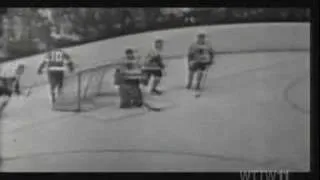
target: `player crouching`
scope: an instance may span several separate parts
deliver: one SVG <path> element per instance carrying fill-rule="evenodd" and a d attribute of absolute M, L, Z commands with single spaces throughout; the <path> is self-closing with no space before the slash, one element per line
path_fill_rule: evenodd
<path fill-rule="evenodd" d="M 195 74 L 197 73 L 196 84 L 195 90 L 200 90 L 200 87 L 203 75 L 205 71 L 209 69 L 209 67 L 213 64 L 214 52 L 210 42 L 207 41 L 205 32 L 202 32 L 198 33 L 196 42 L 195 42 L 190 46 L 188 54 L 188 73 L 186 89 L 191 89 L 192 87 L 192 82 Z"/>
<path fill-rule="evenodd" d="M 154 43 L 154 47 L 150 50 L 146 57 L 143 67 L 143 71 L 146 76 L 146 78 L 143 84 L 146 86 L 147 86 L 149 82 L 151 77 L 153 76 L 153 80 L 151 83 L 150 92 L 151 94 L 160 95 L 163 93 L 159 90 L 157 88 L 160 83 L 162 76 L 162 71 L 164 70 L 165 66 L 163 62 L 163 58 L 161 54 L 161 53 L 163 49 L 163 40 L 158 38 L 157 38 Z"/>
<path fill-rule="evenodd" d="M 13 73 L 14 74 L 5 74 L 5 73 L 0 76 L 0 115 L 4 109 L 8 104 L 13 94 L 20 95 L 22 95 L 22 93 L 20 89 L 20 79 L 23 74 L 25 70 L 25 66 L 23 64 L 19 64 L 15 69 Z"/>
<path fill-rule="evenodd" d="M 75 71 L 74 70 L 74 64 L 71 60 L 71 57 L 65 52 L 59 49 L 53 49 L 52 45 L 49 52 L 45 54 L 45 56 L 38 69 L 38 73 L 40 76 L 43 72 L 43 69 L 46 68 L 50 89 L 50 100 L 53 110 L 54 108 L 54 103 L 55 103 L 58 96 L 61 95 L 63 87 L 64 75 L 64 74 L 67 69 L 71 72 Z"/>
<path fill-rule="evenodd" d="M 115 76 L 114 74 L 115 83 L 118 87 L 118 90 L 120 98 L 120 108 L 124 108 L 141 107 L 143 106 L 143 100 L 142 93 L 140 88 L 140 84 L 144 77 L 140 64 L 137 58 L 135 57 L 133 49 L 129 48 L 125 51 L 126 56 L 124 62 L 121 63 L 116 69 Z"/>

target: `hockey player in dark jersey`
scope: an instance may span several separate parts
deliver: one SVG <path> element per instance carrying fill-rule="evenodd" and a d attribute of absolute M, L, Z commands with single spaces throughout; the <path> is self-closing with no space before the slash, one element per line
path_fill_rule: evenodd
<path fill-rule="evenodd" d="M 193 80 L 195 74 L 197 74 L 196 81 L 196 85 L 195 90 L 200 90 L 200 85 L 203 75 L 204 71 L 209 69 L 208 68 L 215 62 L 213 61 L 214 55 L 214 51 L 210 43 L 206 38 L 206 33 L 204 32 L 199 32 L 197 36 L 197 38 L 196 42 L 192 43 L 189 49 L 188 54 L 188 63 L 187 61 L 188 66 L 188 70 L 187 83 L 186 87 L 187 89 L 191 89 Z"/>
<path fill-rule="evenodd" d="M 42 74 L 44 69 L 46 68 L 47 72 L 48 79 L 50 87 L 50 97 L 52 106 L 54 106 L 57 97 L 62 93 L 64 78 L 65 71 L 69 70 L 71 72 L 75 71 L 74 70 L 74 64 L 71 60 L 71 57 L 64 51 L 60 49 L 55 49 L 52 45 L 49 50 L 45 55 L 38 69 L 38 74 L 40 75 Z"/>
<path fill-rule="evenodd" d="M 163 73 L 162 73 L 165 68 L 165 66 L 163 62 L 162 52 L 163 48 L 163 40 L 159 38 L 157 38 L 154 43 L 153 47 L 149 52 L 146 57 L 143 66 L 143 71 L 146 76 L 146 80 L 144 81 L 144 85 L 147 86 L 149 82 L 151 77 L 153 76 L 153 82 L 151 82 L 150 93 L 152 94 L 159 95 L 163 93 L 158 89 L 157 88 L 160 83 Z"/>
<path fill-rule="evenodd" d="M 25 70 L 25 66 L 23 64 L 19 64 L 14 70 L 14 72 L 8 74 L 4 73 L 0 76 L 0 100 L 1 98 L 0 107 L 0 114 L 8 104 L 13 94 L 19 95 L 23 94 L 22 93 L 20 89 L 20 79 L 23 74 Z"/>
<path fill-rule="evenodd" d="M 144 77 L 139 60 L 135 57 L 133 49 L 129 48 L 125 51 L 126 56 L 123 62 L 121 62 L 119 66 L 116 69 L 116 71 L 114 75 L 115 83 L 118 87 L 118 90 L 120 98 L 120 108 L 126 108 L 139 107 L 143 106 L 142 91 L 141 93 L 140 84 Z"/>

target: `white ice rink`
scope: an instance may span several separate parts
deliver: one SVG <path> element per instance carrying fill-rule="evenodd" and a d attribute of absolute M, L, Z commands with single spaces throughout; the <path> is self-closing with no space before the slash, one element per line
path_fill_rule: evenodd
<path fill-rule="evenodd" d="M 308 171 L 310 159 L 310 113 L 310 54 L 308 50 L 300 51 L 284 50 L 279 52 L 259 52 L 227 54 L 221 54 L 216 56 L 216 64 L 209 73 L 205 91 L 200 99 L 195 99 L 190 92 L 183 89 L 185 81 L 185 68 L 183 58 L 170 60 L 168 64 L 167 76 L 165 76 L 162 85 L 166 92 L 159 100 L 152 100 L 157 104 L 170 107 L 163 112 L 146 112 L 142 110 L 120 110 L 111 105 L 94 111 L 82 113 L 51 112 L 48 104 L 46 87 L 38 87 L 29 99 L 17 98 L 12 101 L 1 120 L 1 153 L 3 158 L 2 171 L 157 171 L 232 171 L 260 169 L 267 169 Z"/>

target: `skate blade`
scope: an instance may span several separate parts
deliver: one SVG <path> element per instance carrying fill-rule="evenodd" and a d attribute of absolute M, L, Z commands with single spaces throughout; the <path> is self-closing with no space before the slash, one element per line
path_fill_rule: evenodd
<path fill-rule="evenodd" d="M 201 96 L 201 92 L 194 92 L 194 96 L 195 98 L 199 98 Z"/>

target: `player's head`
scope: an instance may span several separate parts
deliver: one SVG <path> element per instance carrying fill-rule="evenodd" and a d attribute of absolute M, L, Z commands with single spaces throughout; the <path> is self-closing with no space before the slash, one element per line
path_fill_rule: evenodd
<path fill-rule="evenodd" d="M 205 31 L 199 31 L 197 34 L 197 42 L 203 44 L 205 42 L 207 35 Z"/>
<path fill-rule="evenodd" d="M 134 50 L 132 48 L 128 48 L 125 50 L 125 54 L 127 58 L 127 59 L 132 60 L 130 59 L 134 59 Z"/>
<path fill-rule="evenodd" d="M 154 46 L 156 50 L 162 51 L 163 50 L 163 46 L 164 40 L 161 38 L 157 37 L 154 42 Z"/>
<path fill-rule="evenodd" d="M 16 73 L 15 71 L 16 75 L 20 76 L 24 73 L 25 69 L 25 65 L 23 64 L 18 64 L 16 68 Z"/>
<path fill-rule="evenodd" d="M 47 46 L 46 50 L 49 51 L 51 51 L 55 49 L 55 48 L 54 44 L 50 43 L 48 43 Z"/>

